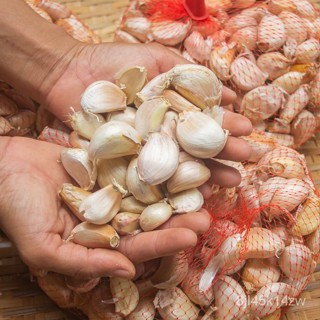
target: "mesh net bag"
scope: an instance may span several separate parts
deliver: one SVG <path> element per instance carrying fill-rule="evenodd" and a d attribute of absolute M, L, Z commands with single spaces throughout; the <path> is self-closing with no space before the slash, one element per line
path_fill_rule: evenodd
<path fill-rule="evenodd" d="M 148 42 L 155 41 L 165 45 L 192 62 L 208 66 L 226 86 L 236 91 L 239 96 L 233 108 L 248 117 L 259 131 L 266 132 L 271 139 L 283 145 L 298 148 L 319 130 L 319 88 L 320 26 L 319 3 L 306 0 L 238 1 L 166 1 L 150 0 L 148 1 L 132 1 L 123 17 L 122 22 L 115 36 L 115 41 L 138 42 Z"/>

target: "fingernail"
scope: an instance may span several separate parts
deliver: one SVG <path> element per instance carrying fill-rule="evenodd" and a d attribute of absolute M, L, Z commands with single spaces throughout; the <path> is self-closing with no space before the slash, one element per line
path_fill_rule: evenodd
<path fill-rule="evenodd" d="M 128 271 L 126 270 L 120 269 L 115 271 L 111 274 L 114 276 L 124 278 L 129 278 L 129 279 L 133 277 L 134 275 Z"/>

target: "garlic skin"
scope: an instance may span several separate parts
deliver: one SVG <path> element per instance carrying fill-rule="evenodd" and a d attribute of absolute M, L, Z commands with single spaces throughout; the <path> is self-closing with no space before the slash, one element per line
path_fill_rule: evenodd
<path fill-rule="evenodd" d="M 135 121 L 136 109 L 133 107 L 129 107 L 127 106 L 125 110 L 119 111 L 111 112 L 107 114 L 107 121 L 119 121 L 124 122 L 132 126 L 133 128 L 135 125 Z"/>
<path fill-rule="evenodd" d="M 171 193 L 175 193 L 186 190 L 198 187 L 205 183 L 210 177 L 211 173 L 209 169 L 204 165 L 198 162 L 194 161 L 187 161 L 180 164 L 174 174 L 167 182 L 167 190 Z"/>
<path fill-rule="evenodd" d="M 160 133 L 151 133 L 146 143 L 143 147 L 139 155 L 137 164 L 138 172 L 140 179 L 150 185 L 157 185 L 165 181 L 171 177 L 177 169 L 179 161 L 179 149 L 176 143 L 171 137 L 161 131 Z"/>
<path fill-rule="evenodd" d="M 165 222 L 171 217 L 172 213 L 172 207 L 168 204 L 164 202 L 163 203 L 161 202 L 162 203 L 157 203 L 149 205 L 148 207 L 144 209 L 140 215 L 139 222 L 141 227 L 143 231 L 150 231 L 155 229 L 161 225 Z"/>
<path fill-rule="evenodd" d="M 127 155 L 132 155 L 137 153 L 140 148 L 141 142 L 141 138 L 135 129 L 128 124 L 123 122 L 117 121 L 110 121 L 99 127 L 95 132 L 91 139 L 89 146 L 89 157 L 91 160 L 102 159 L 109 159 L 118 158 Z"/>
<path fill-rule="evenodd" d="M 79 207 L 80 213 L 83 213 L 84 218 L 89 222 L 100 225 L 107 223 L 112 220 L 119 210 L 121 205 L 122 193 L 116 189 L 116 187 L 112 185 L 109 185 L 105 187 L 94 192 L 82 201 Z"/>
<path fill-rule="evenodd" d="M 97 175 L 96 167 L 94 165 L 90 160 L 87 151 L 82 149 L 74 148 L 66 148 L 61 151 L 61 161 L 63 166 L 70 176 L 77 182 L 79 186 L 85 190 L 91 190 L 95 183 Z"/>
<path fill-rule="evenodd" d="M 185 111 L 179 115 L 176 132 L 177 139 L 181 147 L 187 152 L 196 157 L 205 159 L 206 158 L 212 158 L 221 152 L 226 143 L 228 135 L 228 131 L 224 131 L 214 119 L 203 113 L 191 111 Z"/>
<path fill-rule="evenodd" d="M 123 110 L 126 108 L 126 102 L 127 98 L 125 94 L 118 86 L 111 82 L 102 80 L 101 81 L 97 81 L 88 86 L 82 95 L 80 103 L 82 108 L 85 112 L 92 113 L 102 113 Z"/>
<path fill-rule="evenodd" d="M 164 118 L 160 128 L 160 132 L 165 133 L 169 136 L 174 140 L 176 141 L 176 129 L 178 118 L 178 113 L 174 111 L 167 111 L 164 116 Z"/>
<path fill-rule="evenodd" d="M 196 188 L 192 188 L 192 189 L 187 190 L 177 193 L 168 195 L 168 200 L 170 204 L 174 210 L 172 211 L 175 213 L 180 213 L 195 212 L 199 210 L 202 206 L 204 202 L 204 199 L 200 191 Z"/>

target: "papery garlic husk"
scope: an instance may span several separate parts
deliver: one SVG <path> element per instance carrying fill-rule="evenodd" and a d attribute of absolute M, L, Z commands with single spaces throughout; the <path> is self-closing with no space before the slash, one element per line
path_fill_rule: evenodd
<path fill-rule="evenodd" d="M 315 39 L 309 39 L 304 42 L 300 44 L 297 48 L 296 52 L 295 57 L 297 63 L 305 63 L 316 62 L 320 55 L 320 44 L 319 40 Z"/>
<path fill-rule="evenodd" d="M 189 300 L 189 299 L 181 289 L 177 287 L 172 287 L 174 288 L 170 288 L 163 290 L 159 290 L 156 295 L 154 300 L 154 304 L 157 310 L 162 318 L 168 320 L 194 320 L 198 319 L 198 315 L 200 310 L 196 305 Z"/>
<path fill-rule="evenodd" d="M 132 126 L 133 127 L 135 126 L 135 122 L 136 108 L 127 106 L 125 110 L 119 111 L 111 112 L 107 114 L 107 121 L 119 121 L 124 122 Z"/>
<path fill-rule="evenodd" d="M 133 103 L 137 93 L 141 90 L 146 83 L 147 81 L 147 72 L 145 67 L 140 66 L 136 66 L 134 67 L 127 68 L 124 70 L 119 71 L 115 76 L 114 75 L 116 85 L 118 85 L 123 91 L 126 94 L 127 98 L 127 103 L 128 105 L 132 103 Z"/>
<path fill-rule="evenodd" d="M 312 253 L 312 254 L 316 255 L 319 254 L 320 250 L 320 229 L 316 229 L 312 234 L 308 235 L 305 239 L 305 245 L 309 248 Z"/>
<path fill-rule="evenodd" d="M 81 293 L 85 293 L 90 291 L 100 282 L 100 278 L 87 279 L 83 279 L 69 276 L 65 276 L 65 280 L 67 287 L 74 291 L 74 292 Z"/>
<path fill-rule="evenodd" d="M 167 190 L 171 193 L 175 193 L 194 188 L 201 186 L 203 184 L 210 178 L 211 174 L 210 170 L 204 165 L 195 161 L 187 161 L 180 164 L 171 178 L 167 182 L 166 187 L 167 185 Z"/>
<path fill-rule="evenodd" d="M 222 127 L 223 123 L 224 116 L 225 110 L 224 108 L 217 105 L 216 106 L 204 108 L 203 113 L 211 117 L 212 118 Z"/>
<path fill-rule="evenodd" d="M 150 29 L 153 39 L 157 42 L 167 46 L 174 46 L 183 41 L 190 30 L 192 25 L 192 20 L 188 19 L 186 22 L 182 22 L 173 20 L 161 21 L 153 21 Z"/>
<path fill-rule="evenodd" d="M 170 103 L 170 109 L 171 109 L 177 112 L 181 112 L 185 110 L 189 111 L 187 110 L 201 111 L 201 109 L 195 106 L 195 105 L 185 98 L 182 95 L 175 91 L 170 89 L 167 89 L 163 91 L 163 95 Z"/>
<path fill-rule="evenodd" d="M 155 307 L 153 303 L 153 299 L 150 297 L 142 297 L 139 302 L 137 306 L 126 318 L 126 320 L 153 320 L 155 317 L 156 312 Z"/>
<path fill-rule="evenodd" d="M 137 306 L 139 301 L 139 293 L 137 288 L 133 281 L 127 279 L 116 277 L 110 277 L 110 288 L 113 298 L 115 302 L 115 313 L 120 315 L 124 317 L 128 316 Z"/>
<path fill-rule="evenodd" d="M 222 91 L 222 83 L 212 71 L 208 68 L 200 65 L 192 64 L 186 64 L 182 65 L 177 65 L 166 73 L 170 80 L 171 78 L 171 84 L 174 89 L 188 100 L 198 107 L 203 109 L 209 106 L 219 105 L 221 101 Z"/>
<path fill-rule="evenodd" d="M 143 42 L 146 42 L 151 39 L 150 34 L 149 36 L 150 30 L 150 20 L 145 17 L 139 16 L 137 17 L 130 17 L 124 21 L 122 28 L 123 30 L 127 32 L 131 35 Z"/>
<path fill-rule="evenodd" d="M 224 45 L 226 46 L 219 46 L 214 48 L 211 52 L 209 63 L 211 70 L 213 70 L 219 79 L 225 81 L 230 79 L 231 78 L 230 71 L 231 64 L 234 59 L 236 51 L 236 50 L 235 46 L 228 46 Z"/>
<path fill-rule="evenodd" d="M 119 236 L 113 227 L 107 224 L 101 225 L 96 225 L 85 221 L 75 226 L 72 230 L 70 235 L 67 240 L 81 245 L 90 248 L 109 248 L 109 249 L 118 247 L 120 243 L 120 238 Z"/>
<path fill-rule="evenodd" d="M 119 212 L 121 213 L 117 213 L 110 223 L 113 228 L 117 231 L 119 235 L 123 236 L 124 235 L 134 235 L 140 232 L 141 232 L 141 230 L 139 222 L 140 214 L 128 212 Z"/>
<path fill-rule="evenodd" d="M 289 71 L 289 67 L 292 62 L 281 53 L 279 52 L 268 52 L 270 53 L 265 53 L 260 55 L 257 60 L 257 65 L 260 69 L 262 71 L 267 74 L 268 74 L 268 78 L 269 80 L 273 80 Z"/>
<path fill-rule="evenodd" d="M 95 165 L 90 161 L 88 153 L 86 150 L 75 148 L 66 148 L 61 150 L 61 161 L 64 168 L 73 179 L 77 182 L 79 186 L 85 190 L 91 190 L 95 183 L 97 175 L 97 171 Z"/>
<path fill-rule="evenodd" d="M 171 137 L 161 131 L 160 133 L 154 133 L 150 134 L 146 144 L 143 147 L 138 157 L 137 167 L 139 176 L 142 181 L 150 185 L 157 185 L 165 181 L 171 177 L 174 173 L 178 167 L 179 155 L 179 148 L 175 141 Z"/>
<path fill-rule="evenodd" d="M 247 301 L 247 297 L 243 289 L 239 283 L 231 277 L 227 276 L 223 276 L 217 280 L 213 287 L 214 292 L 215 304 L 217 311 L 216 316 L 220 319 L 243 319 L 248 305 Z"/>
<path fill-rule="evenodd" d="M 258 66 L 251 61 L 246 58 L 242 56 L 238 56 L 231 64 L 231 71 L 232 81 L 237 88 L 245 91 L 249 91 L 259 86 L 263 85 L 268 77 L 268 75 L 260 70 Z"/>
<path fill-rule="evenodd" d="M 150 279 L 154 286 L 159 289 L 166 289 L 171 288 L 177 286 L 182 282 L 183 282 L 188 272 L 188 260 L 185 252 L 180 252 L 174 255 L 161 258 L 160 264 L 156 272 L 152 275 Z"/>
<path fill-rule="evenodd" d="M 156 97 L 143 102 L 139 107 L 136 113 L 135 122 L 135 128 L 142 138 L 146 139 L 150 133 L 157 132 L 160 130 L 160 126 L 163 121 L 165 113 L 168 111 L 170 104 L 168 100 L 162 97 Z"/>
<path fill-rule="evenodd" d="M 77 148 L 87 150 L 89 149 L 89 140 L 82 138 L 76 131 L 72 131 L 69 136 L 69 143 L 72 148 Z"/>
<path fill-rule="evenodd" d="M 178 193 L 168 195 L 168 200 L 173 209 L 173 213 L 180 213 L 195 212 L 199 210 L 202 206 L 204 202 L 204 199 L 201 193 L 197 188 L 193 188 L 193 189 L 183 191 Z"/>
<path fill-rule="evenodd" d="M 105 120 L 103 116 L 99 114 L 95 114 L 86 112 L 82 111 L 74 111 L 70 116 L 70 123 L 74 131 L 75 131 L 83 137 L 90 140 L 97 128 L 101 126 L 101 125 L 105 123 Z"/>
<path fill-rule="evenodd" d="M 245 234 L 242 248 L 243 252 L 242 257 L 248 259 L 253 258 L 260 259 L 271 258 L 279 255 L 284 249 L 285 245 L 282 239 L 275 234 L 270 230 L 264 228 L 258 227 L 254 227 L 249 229 L 247 233 Z"/>
<path fill-rule="evenodd" d="M 121 203 L 123 190 L 120 189 L 120 186 L 109 185 L 105 187 L 94 192 L 82 201 L 79 208 L 80 212 L 84 217 L 87 221 L 96 224 L 103 224 L 107 223 L 112 220 L 114 216 L 118 213 Z"/>
<path fill-rule="evenodd" d="M 216 156 L 224 147 L 226 143 L 228 135 L 228 131 L 224 131 L 218 123 L 206 114 L 192 111 L 185 111 L 179 115 L 176 133 L 179 144 L 185 151 L 198 158 L 210 158 Z"/>
<path fill-rule="evenodd" d="M 311 189 L 307 183 L 299 179 L 295 178 L 287 179 L 280 177 L 273 177 L 262 183 L 260 187 L 258 192 L 260 201 L 260 205 L 265 208 L 264 210 L 267 214 L 270 220 L 285 213 L 284 210 L 291 211 L 294 209 L 302 202 L 306 199 Z"/>
<path fill-rule="evenodd" d="M 274 283 L 270 283 L 262 287 L 252 299 L 251 298 L 250 310 L 253 316 L 261 318 L 269 315 L 287 304 L 293 299 L 290 299 L 296 297 L 296 290 L 291 286 L 282 282 L 278 282 Z M 260 301 L 265 301 L 270 303 L 257 303 Z"/>
<path fill-rule="evenodd" d="M 295 279 L 299 279 L 309 275 L 314 271 L 317 263 L 313 259 L 312 254 L 309 248 L 304 245 L 296 243 L 292 243 L 291 245 L 286 247 L 281 255 L 279 259 L 279 265 L 282 271 L 288 278 Z"/>
<path fill-rule="evenodd" d="M 126 212 L 137 213 L 141 213 L 147 206 L 146 204 L 139 201 L 133 196 L 130 196 L 123 199 L 122 199 L 120 208 L 120 212 Z"/>
<path fill-rule="evenodd" d="M 160 132 L 166 134 L 176 141 L 176 129 L 178 118 L 178 113 L 174 111 L 167 111 L 165 114 L 162 124 L 160 128 Z"/>
<path fill-rule="evenodd" d="M 251 292 L 259 290 L 260 288 L 269 283 L 278 282 L 281 274 L 280 269 L 269 259 L 248 259 L 242 271 L 241 275 L 242 281 L 243 281 L 247 291 L 251 293 Z"/>
<path fill-rule="evenodd" d="M 64 183 L 59 191 L 59 195 L 62 199 L 63 201 L 77 218 L 82 221 L 86 220 L 80 212 L 79 208 L 81 203 L 85 198 L 91 194 L 91 192 L 86 191 L 80 188 L 68 183 Z"/>
<path fill-rule="evenodd" d="M 140 148 L 141 144 L 141 138 L 137 131 L 132 127 L 126 123 L 118 121 L 110 121 L 99 127 L 94 134 L 91 139 L 89 147 L 89 158 L 93 160 L 98 159 L 107 159 L 118 158 L 127 155 L 132 155 L 136 154 Z"/>
<path fill-rule="evenodd" d="M 283 90 L 275 86 L 271 85 L 265 86 L 260 86 L 250 91 L 244 95 L 241 105 L 241 110 L 243 114 L 247 117 L 253 122 L 259 122 L 262 120 L 268 119 L 271 116 L 284 106 L 285 100 L 285 96 Z"/>
<path fill-rule="evenodd" d="M 102 113 L 123 110 L 126 108 L 126 102 L 127 98 L 125 94 L 118 86 L 111 82 L 102 80 L 101 81 L 97 81 L 88 86 L 82 95 L 80 103 L 82 108 L 85 112 L 92 113 Z"/>
<path fill-rule="evenodd" d="M 155 203 L 150 205 L 146 208 L 144 209 L 140 215 L 139 221 L 141 229 L 144 231 L 150 231 L 155 229 L 161 225 L 165 222 L 171 217 L 172 213 L 172 207 L 168 204 L 164 202 L 159 202 L 161 203 Z"/>
<path fill-rule="evenodd" d="M 290 230 L 290 233 L 297 236 L 304 236 L 308 235 L 318 229 L 320 224 L 320 197 L 315 194 L 313 194 L 307 198 L 306 201 L 301 204 L 298 208 L 295 214 L 295 220 L 293 225 Z"/>
<path fill-rule="evenodd" d="M 261 51 L 266 52 L 275 51 L 279 49 L 286 42 L 287 36 L 284 23 L 282 21 L 278 16 L 270 14 L 271 15 L 265 15 L 262 19 L 258 27 L 258 47 Z"/>
<path fill-rule="evenodd" d="M 111 184 L 115 181 L 125 189 L 127 189 L 126 182 L 126 178 L 127 168 L 129 164 L 129 161 L 123 157 L 119 158 L 109 159 L 99 159 L 97 162 L 97 181 L 100 187 L 101 188 L 105 187 Z"/>
<path fill-rule="evenodd" d="M 127 170 L 126 182 L 129 192 L 133 194 L 133 195 L 137 200 L 147 204 L 152 204 L 157 202 L 164 198 L 164 194 L 162 192 L 160 185 L 154 185 L 156 186 L 149 185 L 141 180 L 139 178 L 137 165 L 138 161 L 137 156 L 131 160 Z"/>

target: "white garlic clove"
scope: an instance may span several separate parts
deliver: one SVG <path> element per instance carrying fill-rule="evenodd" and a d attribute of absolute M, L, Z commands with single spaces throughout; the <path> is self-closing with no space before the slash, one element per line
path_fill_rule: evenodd
<path fill-rule="evenodd" d="M 120 208 L 120 211 L 123 212 L 141 213 L 147 206 L 146 204 L 139 201 L 133 196 L 130 196 L 123 199 L 122 200 Z"/>
<path fill-rule="evenodd" d="M 177 92 L 173 90 L 169 89 L 165 89 L 163 92 L 163 96 L 170 102 L 170 109 L 171 109 L 177 112 L 181 112 L 185 110 L 188 110 L 201 111 L 201 109 L 197 107 L 192 103 Z"/>
<path fill-rule="evenodd" d="M 139 302 L 137 306 L 126 318 L 126 320 L 138 320 L 136 319 L 143 320 L 151 320 L 155 318 L 156 311 L 151 297 L 142 297 Z"/>
<path fill-rule="evenodd" d="M 119 111 L 111 112 L 107 114 L 107 121 L 119 121 L 124 122 L 134 127 L 135 125 L 136 108 L 127 106 L 125 110 Z"/>
<path fill-rule="evenodd" d="M 111 82 L 102 80 L 93 83 L 86 88 L 81 97 L 80 104 L 84 111 L 90 113 L 101 113 L 122 110 L 126 109 L 126 101 L 127 99 L 125 94 L 118 86 Z"/>
<path fill-rule="evenodd" d="M 224 108 L 217 105 L 216 106 L 208 107 L 203 110 L 203 113 L 209 116 L 213 119 L 221 126 L 222 126 L 225 112 L 225 110 Z"/>
<path fill-rule="evenodd" d="M 131 35 L 143 42 L 147 42 L 150 38 L 150 20 L 145 17 L 137 16 L 139 17 L 130 17 L 126 19 L 125 20 L 123 24 L 122 29 Z"/>
<path fill-rule="evenodd" d="M 132 155 L 137 153 L 140 148 L 141 138 L 135 129 L 128 124 L 123 122 L 117 121 L 110 121 L 99 127 L 95 132 L 91 139 L 89 147 L 89 156 L 91 160 L 100 159 L 107 159 L 118 158 L 127 155 Z"/>
<path fill-rule="evenodd" d="M 146 143 L 142 149 L 138 157 L 138 164 L 137 162 L 138 173 L 141 180 L 151 185 L 157 185 L 165 181 L 171 177 L 174 173 L 178 167 L 179 155 L 179 149 L 175 141 L 171 137 L 164 133 L 160 132 L 161 133 L 151 133 Z"/>
<path fill-rule="evenodd" d="M 133 213 L 129 212 L 119 212 L 111 221 L 111 225 L 119 234 L 120 235 L 134 235 L 140 232 L 141 232 L 139 221 L 140 214 Z"/>
<path fill-rule="evenodd" d="M 86 190 L 91 190 L 95 183 L 97 175 L 96 167 L 94 165 L 89 159 L 88 153 L 86 150 L 75 148 L 66 148 L 61 151 L 61 161 L 63 166 L 68 173 L 78 184 L 82 188 Z"/>
<path fill-rule="evenodd" d="M 164 116 L 164 118 L 162 124 L 160 128 L 160 132 L 164 133 L 171 137 L 172 139 L 176 141 L 176 129 L 178 118 L 178 114 L 174 111 L 167 111 Z"/>
<path fill-rule="evenodd" d="M 180 213 L 195 212 L 199 210 L 202 206 L 204 202 L 204 199 L 201 193 L 197 188 L 193 188 L 193 189 L 186 190 L 178 193 L 168 195 L 168 200 L 170 204 L 174 210 L 172 211 L 175 213 Z"/>
<path fill-rule="evenodd" d="M 89 140 L 82 138 L 76 131 L 72 131 L 69 136 L 69 143 L 72 148 L 78 148 L 86 150 L 88 150 L 89 146 Z"/>

